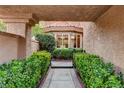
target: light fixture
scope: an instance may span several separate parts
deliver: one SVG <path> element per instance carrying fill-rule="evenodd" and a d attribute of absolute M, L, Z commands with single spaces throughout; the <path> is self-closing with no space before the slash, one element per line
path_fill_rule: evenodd
<path fill-rule="evenodd" d="M 75 38 L 74 34 L 72 37 L 71 35 L 71 39 L 74 39 Z"/>

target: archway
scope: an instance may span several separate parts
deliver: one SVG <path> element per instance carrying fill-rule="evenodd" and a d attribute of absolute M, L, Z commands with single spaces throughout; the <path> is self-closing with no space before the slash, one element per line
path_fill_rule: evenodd
<path fill-rule="evenodd" d="M 83 28 L 74 26 L 48 26 L 43 28 L 46 33 L 52 33 L 54 35 L 56 42 L 56 47 L 59 48 L 83 48 Z"/>

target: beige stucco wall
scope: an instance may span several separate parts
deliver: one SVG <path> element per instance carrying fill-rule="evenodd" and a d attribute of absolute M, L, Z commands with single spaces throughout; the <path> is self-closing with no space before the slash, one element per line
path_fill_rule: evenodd
<path fill-rule="evenodd" d="M 124 72 L 124 6 L 112 6 L 109 10 L 95 21 L 95 23 L 92 22 L 87 25 L 88 28 L 84 30 L 84 48 L 88 52 L 97 54 L 104 58 L 107 61 L 109 61 L 113 63 L 118 67 Z"/>
<path fill-rule="evenodd" d="M 22 37 L 18 37 L 18 59 L 22 59 L 26 57 L 26 39 Z"/>
<path fill-rule="evenodd" d="M 6 32 L 13 34 L 23 36 L 21 37 L 25 37 L 25 31 L 26 27 L 25 29 L 25 23 L 16 23 L 18 22 L 14 23 L 15 22 L 11 23 L 7 23 L 6 25 L 7 29 Z"/>
<path fill-rule="evenodd" d="M 13 59 L 24 59 L 26 56 L 26 39 L 17 35 L 12 34 L 5 32 L 0 32 L 0 64 L 1 64 L 11 61 Z"/>
<path fill-rule="evenodd" d="M 38 51 L 39 49 L 39 42 L 35 40 L 32 40 L 31 43 L 31 47 L 32 53 Z"/>
<path fill-rule="evenodd" d="M 17 41 L 18 41 L 16 37 L 13 37 L 5 35 L 1 34 L 3 35 L 0 34 L 0 64 L 7 62 L 13 59 L 16 59 L 17 57 L 17 48 L 18 44 Z"/>

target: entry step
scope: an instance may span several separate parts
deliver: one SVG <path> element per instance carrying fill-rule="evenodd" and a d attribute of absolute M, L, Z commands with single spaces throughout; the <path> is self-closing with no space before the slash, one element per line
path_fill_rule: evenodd
<path fill-rule="evenodd" d="M 71 60 L 58 60 L 60 61 L 56 60 L 58 61 L 51 61 L 51 67 L 54 68 L 73 68 L 73 65 Z"/>

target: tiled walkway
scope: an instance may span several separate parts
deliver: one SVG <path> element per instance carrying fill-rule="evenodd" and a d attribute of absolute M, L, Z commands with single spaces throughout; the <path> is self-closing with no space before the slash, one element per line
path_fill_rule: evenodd
<path fill-rule="evenodd" d="M 75 72 L 73 68 L 51 68 L 45 81 L 42 87 L 41 85 L 40 87 L 45 88 L 80 88 L 81 86 L 79 82 Z M 59 66 L 64 64 L 57 62 L 57 65 L 55 62 L 54 65 L 56 64 L 56 66 Z M 70 65 L 73 63 L 68 63 L 66 64 L 70 64 Z M 66 63 L 65 63 L 64 63 L 65 66 Z M 61 65 L 58 65 L 59 64 Z"/>
<path fill-rule="evenodd" d="M 73 67 L 72 61 L 68 60 L 64 61 L 66 60 L 62 60 L 60 61 L 52 61 L 51 64 L 52 67 Z"/>

